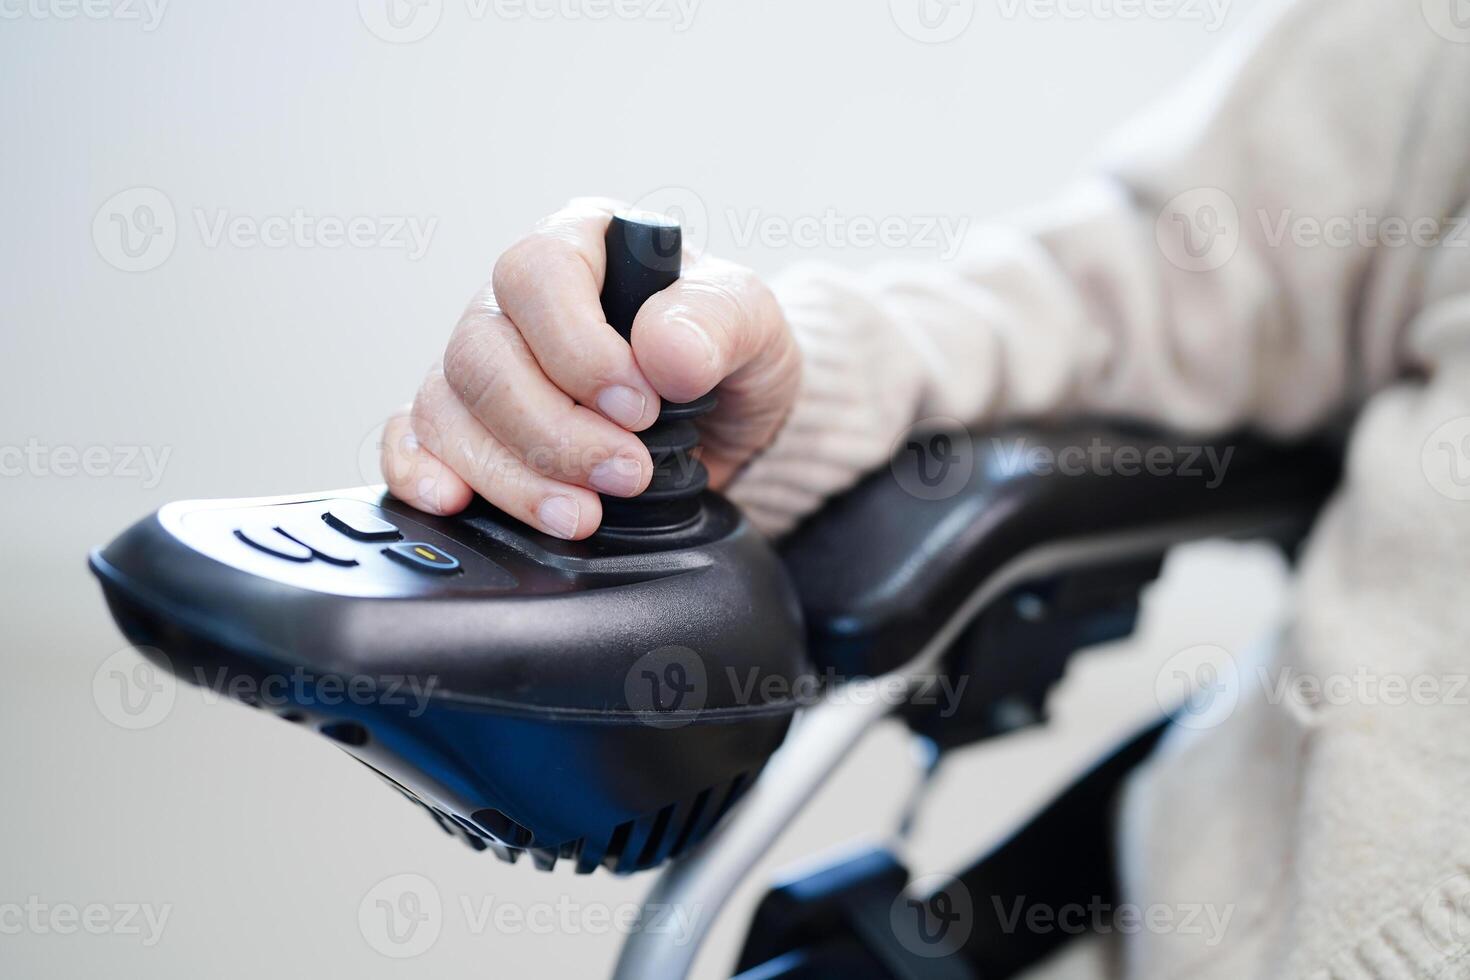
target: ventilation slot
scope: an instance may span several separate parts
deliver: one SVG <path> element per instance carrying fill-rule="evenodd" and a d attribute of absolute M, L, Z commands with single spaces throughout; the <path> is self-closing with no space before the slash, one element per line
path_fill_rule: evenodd
<path fill-rule="evenodd" d="M 350 746 L 359 747 L 366 745 L 369 741 L 369 733 L 365 727 L 355 722 L 345 721 L 338 721 L 325 724 L 320 727 L 321 733 L 339 743 Z"/>

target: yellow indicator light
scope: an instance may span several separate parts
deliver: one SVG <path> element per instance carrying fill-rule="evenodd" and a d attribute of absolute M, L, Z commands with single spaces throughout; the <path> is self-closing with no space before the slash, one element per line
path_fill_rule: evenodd
<path fill-rule="evenodd" d="M 429 561 L 439 561 L 438 556 L 434 553 L 422 547 L 415 547 L 414 551 L 419 555 Z"/>

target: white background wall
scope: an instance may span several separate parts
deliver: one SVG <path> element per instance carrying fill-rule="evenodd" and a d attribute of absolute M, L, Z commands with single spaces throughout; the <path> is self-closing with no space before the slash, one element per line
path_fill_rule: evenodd
<path fill-rule="evenodd" d="M 22 473 L 0 477 L 6 559 L 0 567 L 0 903 L 150 903 L 172 909 L 158 944 L 125 935 L 0 934 L 0 972 L 7 976 L 300 977 L 599 976 L 613 961 L 615 936 L 474 932 L 460 902 L 612 904 L 637 900 L 652 879 L 544 875 L 467 852 L 328 745 L 268 717 L 184 691 L 161 724 L 135 733 L 114 726 L 93 701 L 97 667 L 123 645 L 84 566 L 85 552 L 168 499 L 286 492 L 366 482 L 359 450 L 385 411 L 410 394 L 499 250 L 566 197 L 597 192 L 634 200 L 671 185 L 704 208 L 709 246 L 767 271 L 810 257 L 864 267 L 886 251 L 832 240 L 814 249 L 741 238 L 751 219 L 778 226 L 831 211 L 841 221 L 930 216 L 977 221 L 1042 197 L 1081 169 L 1087 152 L 1116 124 L 1183 75 L 1248 15 L 1249 0 L 1224 5 L 1224 31 L 1207 30 L 1210 6 L 1187 0 L 1176 18 L 1123 20 L 1094 0 L 1074 19 L 1008 0 L 925 1 L 970 25 L 948 43 L 925 43 L 898 29 L 914 0 L 863 3 L 702 0 L 685 28 L 658 18 L 591 20 L 574 0 L 546 19 L 469 0 L 425 0 L 433 30 L 415 43 L 389 43 L 372 32 L 387 3 L 172 0 L 156 24 L 127 19 L 122 0 L 92 0 L 105 18 L 75 17 L 71 0 L 0 0 L 0 445 L 28 449 Z M 923 871 L 958 862 L 1079 759 L 1152 709 L 1156 664 L 1194 642 L 1244 647 L 1280 607 L 1281 567 L 1266 553 L 1212 547 L 1184 556 L 1152 597 L 1141 641 L 1085 660 L 1058 696 L 1059 730 L 968 753 L 943 775 L 912 857 Z M 912 770 L 898 731 L 877 731 L 807 817 L 793 826 L 762 874 L 814 849 L 888 829 Z M 399 962 L 375 953 L 358 930 L 357 904 L 377 881 L 403 871 L 428 876 L 446 903 L 441 937 L 423 956 Z M 250 226 L 298 212 L 315 218 L 432 221 L 427 250 L 212 243 L 207 229 L 223 217 Z M 133 188 L 154 188 L 174 211 L 172 253 L 144 252 L 147 271 L 127 272 L 111 216 L 145 200 Z M 63 449 L 98 446 L 116 463 L 106 476 L 67 475 Z M 700 975 L 726 976 L 742 926 L 734 919 L 718 933 Z M 129 446 L 168 456 L 159 480 L 131 474 L 121 463 Z"/>

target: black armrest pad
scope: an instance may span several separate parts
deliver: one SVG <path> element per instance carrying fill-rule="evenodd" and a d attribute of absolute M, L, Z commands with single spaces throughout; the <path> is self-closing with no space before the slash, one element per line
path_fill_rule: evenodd
<path fill-rule="evenodd" d="M 896 668 L 914 657 L 984 583 L 1049 547 L 1049 560 L 1066 562 L 1067 545 L 1077 546 L 1077 562 L 1092 561 L 1115 542 L 1160 552 L 1173 542 L 1213 536 L 1268 536 L 1289 545 L 1299 540 L 1339 477 L 1340 453 L 1327 444 L 1280 445 L 1250 435 L 1205 441 L 1120 425 L 1089 423 L 1066 427 L 1014 428 L 972 435 L 922 436 L 900 449 L 890 468 L 874 474 L 805 522 L 781 548 L 804 607 L 810 652 L 815 664 L 848 675 L 875 675 Z M 973 448 L 973 469 L 965 479 L 965 452 Z M 944 473 L 944 458 L 950 458 L 950 478 L 927 487 Z"/>

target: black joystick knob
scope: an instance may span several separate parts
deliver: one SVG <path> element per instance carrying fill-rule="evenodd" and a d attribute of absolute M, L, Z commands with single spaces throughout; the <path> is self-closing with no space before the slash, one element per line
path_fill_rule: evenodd
<path fill-rule="evenodd" d="M 657 422 L 638 434 L 650 453 L 654 473 L 648 488 L 636 498 L 602 497 L 604 512 L 602 528 L 611 533 L 652 533 L 677 529 L 693 523 L 700 514 L 700 495 L 707 485 L 708 473 L 695 454 L 700 439 L 694 420 L 714 407 L 716 397 L 711 393 L 689 403 L 663 403 Z M 679 223 L 657 213 L 625 211 L 613 216 L 606 234 L 606 273 L 600 300 L 607 322 L 629 341 L 634 318 L 645 301 L 680 278 L 682 239 Z"/>

